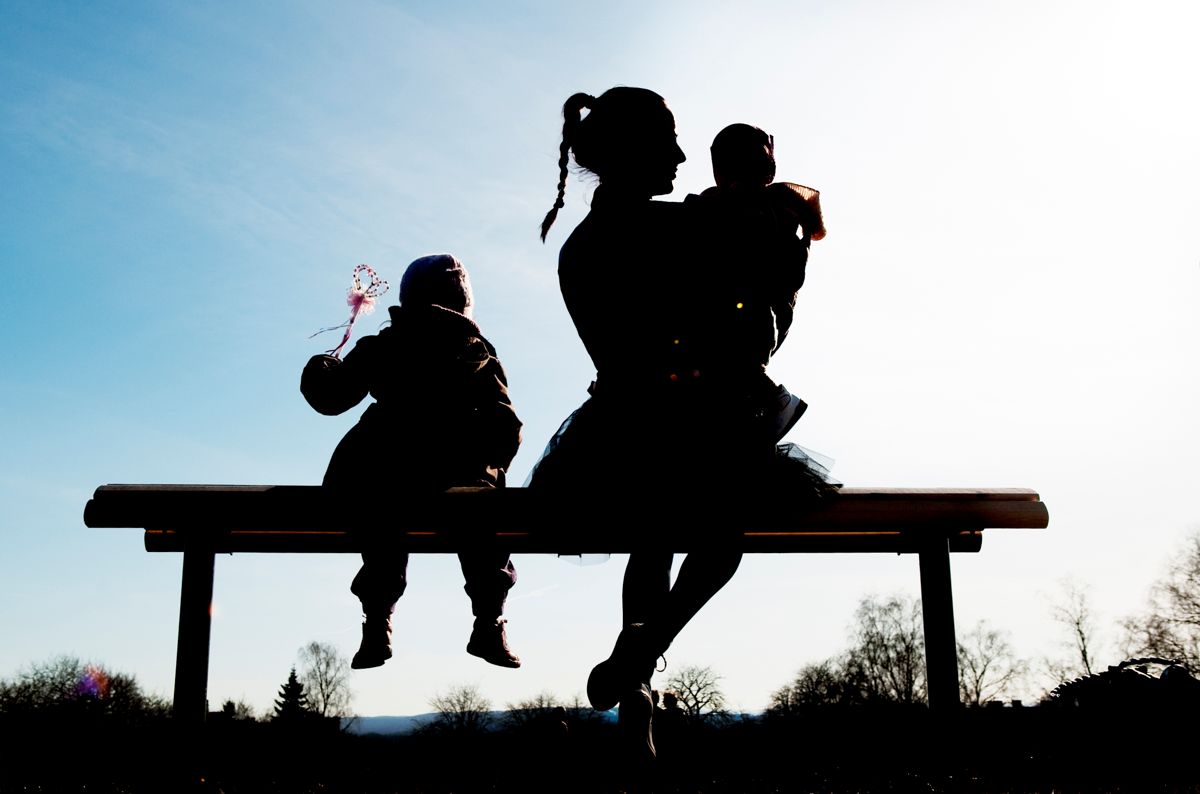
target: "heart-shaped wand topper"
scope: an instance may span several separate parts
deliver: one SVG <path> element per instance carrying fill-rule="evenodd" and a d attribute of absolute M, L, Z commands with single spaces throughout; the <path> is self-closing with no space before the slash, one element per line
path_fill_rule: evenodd
<path fill-rule="evenodd" d="M 355 314 L 359 313 L 368 314 L 374 311 L 375 300 L 389 290 L 389 283 L 381 279 L 373 268 L 365 264 L 359 264 L 353 272 L 353 286 L 348 290 L 347 303 Z M 365 274 L 367 282 L 365 287 L 359 274 Z"/>
<path fill-rule="evenodd" d="M 325 353 L 337 358 L 350 337 L 354 323 L 360 314 L 369 314 L 374 311 L 376 300 L 388 291 L 389 285 L 387 281 L 382 280 L 371 266 L 360 263 L 353 272 L 353 284 L 347 294 L 347 304 L 351 310 L 350 319 L 339 325 L 321 329 L 309 338 L 327 331 L 345 328 L 345 332 L 339 345 Z"/>

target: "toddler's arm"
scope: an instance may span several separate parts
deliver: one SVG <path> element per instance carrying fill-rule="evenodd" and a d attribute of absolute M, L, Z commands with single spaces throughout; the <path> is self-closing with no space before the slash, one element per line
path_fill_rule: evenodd
<path fill-rule="evenodd" d="M 360 360 L 375 338 L 363 337 L 343 361 L 328 355 L 313 356 L 307 363 L 302 373 L 300 388 L 306 400 L 313 409 L 324 415 L 338 415 L 357 405 L 368 393 L 369 385 Z"/>
<path fill-rule="evenodd" d="M 474 408 L 476 425 L 475 429 L 482 447 L 488 450 L 488 463 L 504 471 L 515 456 L 521 441 L 522 423 L 518 417 L 509 396 L 506 374 L 492 347 L 482 339 L 477 339 L 472 342 L 462 361 L 475 371 L 471 379 L 472 401 Z"/>
<path fill-rule="evenodd" d="M 804 236 L 816 241 L 823 239 L 826 233 L 821 210 L 819 191 L 796 183 L 778 182 L 767 187 L 774 208 L 787 220 L 802 227 Z"/>

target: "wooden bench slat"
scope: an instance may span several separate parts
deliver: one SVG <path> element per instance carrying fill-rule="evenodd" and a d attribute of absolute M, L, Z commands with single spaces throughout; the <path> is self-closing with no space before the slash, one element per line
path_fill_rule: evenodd
<path fill-rule="evenodd" d="M 1036 490 L 1023 488 L 936 488 L 842 487 L 839 493 L 844 496 L 879 498 L 910 497 L 921 498 L 1038 501 L 1039 496 Z M 141 494 L 162 493 L 178 494 L 189 493 L 261 493 L 269 491 L 318 491 L 320 486 L 313 485 L 196 484 L 106 484 L 96 488 L 96 494 L 135 493 Z M 493 491 L 497 489 L 457 488 L 451 492 L 469 492 Z M 508 488 L 505 492 L 525 492 L 524 488 Z"/>
<path fill-rule="evenodd" d="M 589 533 L 586 537 L 540 536 L 536 533 L 406 532 L 388 533 L 388 543 L 396 549 L 416 553 L 455 553 L 465 548 L 496 548 L 512 553 L 594 554 L 619 553 L 650 549 L 685 553 L 693 550 L 714 548 L 711 537 L 702 532 L 658 533 L 642 537 L 625 534 L 615 536 L 598 532 Z M 148 529 L 145 534 L 145 549 L 151 552 L 181 552 L 198 539 L 203 547 L 217 553 L 351 553 L 364 551 L 364 539 L 357 533 L 332 531 L 236 530 L 225 532 Z M 929 533 L 871 532 L 757 532 L 735 533 L 726 541 L 743 552 L 872 553 L 918 553 Z M 949 534 L 950 552 L 978 552 L 982 543 L 982 531 L 966 531 Z"/>
<path fill-rule="evenodd" d="M 418 498 L 401 498 L 359 507 L 349 516 L 342 502 L 318 486 L 101 486 L 85 509 L 85 523 L 91 527 L 134 527 L 226 533 L 232 530 L 295 532 L 373 530 L 388 526 L 389 531 L 436 531 L 470 543 L 499 531 L 536 534 L 538 548 L 553 553 L 565 541 L 587 540 L 599 532 L 608 543 L 642 545 L 650 535 L 690 542 L 701 526 L 707 543 L 713 539 L 708 527 L 721 524 L 745 531 L 795 533 L 933 532 L 942 533 L 990 528 L 1045 528 L 1049 514 L 1035 492 L 1023 489 L 846 489 L 815 508 L 800 508 L 783 494 L 740 506 L 719 495 L 679 505 L 666 504 L 651 512 L 639 503 L 611 499 L 604 503 L 579 505 L 580 496 L 571 498 L 523 489 L 460 489 Z"/>

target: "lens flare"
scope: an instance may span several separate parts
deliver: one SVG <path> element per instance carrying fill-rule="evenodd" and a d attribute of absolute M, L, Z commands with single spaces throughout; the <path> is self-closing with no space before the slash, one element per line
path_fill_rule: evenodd
<path fill-rule="evenodd" d="M 109 677 L 103 669 L 94 665 L 88 665 L 76 686 L 77 696 L 95 699 L 102 699 L 108 694 L 109 684 Z"/>

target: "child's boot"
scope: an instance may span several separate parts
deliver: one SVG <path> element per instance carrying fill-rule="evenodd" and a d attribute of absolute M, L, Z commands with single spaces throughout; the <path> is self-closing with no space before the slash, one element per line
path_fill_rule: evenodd
<path fill-rule="evenodd" d="M 780 441 L 792 428 L 799 420 L 808 407 L 805 402 L 793 394 L 780 383 L 773 396 L 772 411 L 769 415 L 772 421 L 772 430 L 775 442 Z"/>
<path fill-rule="evenodd" d="M 392 657 L 391 636 L 392 632 L 391 617 L 391 609 L 383 610 L 365 610 L 362 626 L 362 640 L 359 648 L 353 657 L 350 666 L 354 669 L 364 669 L 382 666 L 386 660 Z"/>
<path fill-rule="evenodd" d="M 468 653 L 483 659 L 491 664 L 502 667 L 515 669 L 521 666 L 520 658 L 512 652 L 508 646 L 505 628 L 506 619 L 501 617 L 491 618 L 477 617 L 466 649 Z"/>

